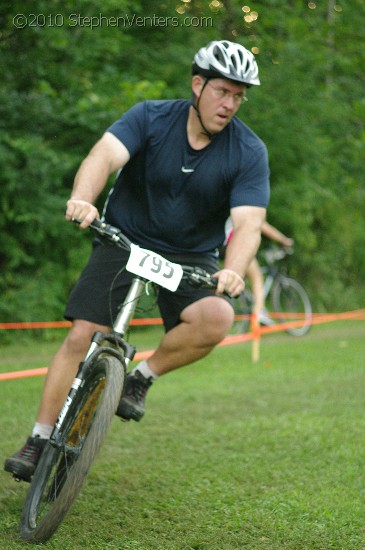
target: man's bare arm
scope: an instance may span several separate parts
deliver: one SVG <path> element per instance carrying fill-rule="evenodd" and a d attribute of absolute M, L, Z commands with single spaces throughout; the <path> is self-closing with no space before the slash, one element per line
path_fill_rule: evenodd
<path fill-rule="evenodd" d="M 236 271 L 240 276 L 244 277 L 248 266 L 252 259 L 255 256 L 261 241 L 261 229 L 265 219 L 266 209 L 258 207 L 243 206 L 231 209 L 231 216 L 233 227 L 233 234 L 227 247 L 224 265 L 224 267 Z"/>
<path fill-rule="evenodd" d="M 231 209 L 231 217 L 233 225 L 233 234 L 227 246 L 225 257 L 224 266 L 217 274 L 219 280 L 217 289 L 217 293 L 228 292 L 235 296 L 244 290 L 244 283 L 243 279 L 249 264 L 256 254 L 261 240 L 261 230 L 266 214 L 266 209 L 258 207 L 242 206 Z"/>
<path fill-rule="evenodd" d="M 107 183 L 109 176 L 114 172 L 122 168 L 128 161 L 130 157 L 128 150 L 113 134 L 106 132 L 103 136 L 94 146 L 88 155 L 81 164 L 75 178 L 74 184 L 70 199 L 67 203 L 66 218 L 69 222 L 73 217 L 81 220 L 81 228 L 87 227 L 99 214 L 94 204 Z"/>

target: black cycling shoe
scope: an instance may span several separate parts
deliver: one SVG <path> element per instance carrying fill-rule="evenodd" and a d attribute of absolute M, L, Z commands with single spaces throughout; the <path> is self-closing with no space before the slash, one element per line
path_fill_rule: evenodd
<path fill-rule="evenodd" d="M 5 461 L 4 468 L 5 471 L 12 473 L 14 478 L 28 482 L 30 482 L 45 446 L 48 440 L 46 439 L 42 439 L 38 436 L 34 437 L 29 437 L 25 445 L 20 450 Z"/>
<path fill-rule="evenodd" d="M 145 413 L 145 399 L 147 391 L 153 382 L 152 378 L 146 379 L 138 370 L 133 374 L 128 374 L 124 391 L 117 409 L 116 414 L 126 421 L 131 419 L 138 421 L 142 418 Z"/>

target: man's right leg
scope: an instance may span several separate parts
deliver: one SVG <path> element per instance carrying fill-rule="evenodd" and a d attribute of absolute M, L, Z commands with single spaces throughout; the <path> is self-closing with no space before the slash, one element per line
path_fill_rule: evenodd
<path fill-rule="evenodd" d="M 120 401 L 116 414 L 125 420 L 131 419 L 138 421 L 143 417 L 145 410 L 145 400 L 147 391 L 156 378 L 173 370 L 194 362 L 207 355 L 226 335 L 234 320 L 234 314 L 232 306 L 225 300 L 216 296 L 207 296 L 184 307 L 180 315 L 180 322 L 165 334 L 155 352 L 149 357 L 147 362 L 139 363 L 127 377 L 124 393 Z"/>
<path fill-rule="evenodd" d="M 104 326 L 81 320 L 75 320 L 72 327 L 60 348 L 54 357 L 50 365 L 44 387 L 40 406 L 38 414 L 38 422 L 41 424 L 48 424 L 53 426 L 62 407 L 77 371 L 79 364 L 84 358 L 89 347 L 91 338 L 95 331 L 107 332 L 109 328 Z"/>
<path fill-rule="evenodd" d="M 46 440 L 44 434 L 51 431 L 66 398 L 78 368 L 79 363 L 83 360 L 88 349 L 93 333 L 98 330 L 104 332 L 108 331 L 108 327 L 81 320 L 75 320 L 73 325 L 60 348 L 54 357 L 49 368 L 43 391 L 37 422 L 32 434 L 20 451 L 5 461 L 4 469 L 29 482 L 43 450 Z"/>

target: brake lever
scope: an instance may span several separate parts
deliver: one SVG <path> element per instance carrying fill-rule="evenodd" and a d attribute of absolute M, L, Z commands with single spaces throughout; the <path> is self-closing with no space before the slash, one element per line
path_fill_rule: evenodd
<path fill-rule="evenodd" d="M 190 277 L 196 280 L 197 287 L 201 287 L 200 283 L 203 279 L 206 288 L 214 290 L 217 288 L 217 284 L 218 280 L 216 277 L 212 277 L 208 272 L 203 269 L 199 267 L 195 267 L 191 269 Z M 235 298 L 229 293 L 225 291 L 222 293 L 230 299 Z"/>
<path fill-rule="evenodd" d="M 123 244 L 130 248 L 131 246 L 131 242 L 120 230 L 120 229 L 113 226 L 102 221 L 97 218 L 95 218 L 89 227 L 102 237 L 112 242 L 117 245 Z M 80 225 L 81 221 L 76 218 L 72 218 L 72 222 L 76 224 Z"/>

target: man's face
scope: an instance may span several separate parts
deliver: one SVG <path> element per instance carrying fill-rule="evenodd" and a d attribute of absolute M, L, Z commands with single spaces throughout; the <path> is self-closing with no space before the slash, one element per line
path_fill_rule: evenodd
<path fill-rule="evenodd" d="M 229 80 L 221 78 L 213 78 L 208 81 L 204 88 L 205 79 L 197 74 L 193 79 L 193 91 L 198 98 L 200 95 L 199 105 L 199 109 L 204 125 L 209 132 L 216 133 L 224 129 L 238 110 L 245 95 L 245 85 Z"/>

